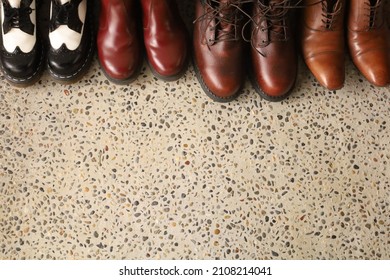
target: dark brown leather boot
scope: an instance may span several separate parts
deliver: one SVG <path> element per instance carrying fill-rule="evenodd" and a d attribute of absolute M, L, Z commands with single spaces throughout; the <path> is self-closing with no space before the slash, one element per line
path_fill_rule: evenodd
<path fill-rule="evenodd" d="M 387 24 L 387 60 L 389 63 L 390 66 L 390 0 L 387 0 L 387 2 L 385 8 L 385 12 Z M 390 84 L 390 81 L 389 82 Z"/>
<path fill-rule="evenodd" d="M 254 0 L 252 15 L 253 19 L 251 40 L 252 66 L 253 72 L 251 75 L 252 81 L 257 92 L 265 99 L 271 101 L 279 101 L 287 97 L 293 88 L 297 75 L 297 54 L 294 41 L 294 33 L 292 26 L 294 1 L 286 0 Z"/>
<path fill-rule="evenodd" d="M 154 75 L 161 79 L 169 81 L 178 79 L 185 73 L 189 55 L 189 38 L 185 25 L 180 16 L 175 0 L 141 0 L 143 19 L 144 42 L 147 55 L 148 62 Z"/>
<path fill-rule="evenodd" d="M 99 61 L 104 73 L 110 81 L 120 84 L 125 84 L 130 82 L 136 78 L 141 68 L 143 60 L 142 57 L 142 43 L 136 27 L 136 18 L 137 14 L 136 7 L 136 0 L 101 0 L 101 7 L 97 40 L 97 45 Z"/>
<path fill-rule="evenodd" d="M 386 21 L 389 15 L 385 15 L 385 0 L 351 0 L 350 4 L 348 22 L 348 43 L 351 57 L 355 65 L 367 80 L 374 85 L 379 86 L 387 86 L 390 82 L 390 62 L 389 58 L 390 48 L 389 43 L 390 31 Z"/>
<path fill-rule="evenodd" d="M 305 7 L 303 11 L 301 27 L 301 45 L 303 58 L 306 64 L 312 73 L 321 85 L 331 90 L 336 90 L 343 87 L 345 78 L 345 63 L 344 16 L 346 0 L 325 0 L 321 1 L 315 0 L 304 0 Z"/>
<path fill-rule="evenodd" d="M 244 62 L 243 53 L 244 42 L 241 34 L 243 22 L 243 17 L 240 10 L 242 0 L 223 0 L 219 1 L 211 0 L 196 0 L 196 10 L 193 42 L 194 48 L 194 64 L 198 79 L 206 94 L 214 100 L 220 102 L 228 102 L 236 98 L 242 88 L 245 78 L 243 66 Z"/>

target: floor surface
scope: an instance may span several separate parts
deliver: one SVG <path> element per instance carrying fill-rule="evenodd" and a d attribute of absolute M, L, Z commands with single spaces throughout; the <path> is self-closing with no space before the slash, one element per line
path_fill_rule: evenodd
<path fill-rule="evenodd" d="M 301 62 L 297 85 L 290 98 L 280 103 L 271 103 L 261 99 L 248 82 L 238 100 L 227 104 L 214 103 L 202 91 L 191 66 L 183 78 L 176 82 L 168 83 L 155 79 L 145 64 L 140 77 L 129 86 L 116 86 L 107 81 L 96 62 L 81 82 L 66 86 L 54 83 L 46 72 L 38 84 L 26 89 L 12 88 L 1 76 L 0 81 L 0 259 L 390 259 L 390 87 L 376 88 L 365 81 L 347 57 L 346 87 L 336 92 L 326 90 L 319 85 Z"/>

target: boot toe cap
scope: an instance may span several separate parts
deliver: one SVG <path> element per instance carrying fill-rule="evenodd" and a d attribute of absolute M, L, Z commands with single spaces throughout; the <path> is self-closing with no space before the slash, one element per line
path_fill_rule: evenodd
<path fill-rule="evenodd" d="M 228 99 L 232 97 L 237 95 L 242 86 L 241 82 L 237 81 L 232 81 L 232 79 L 228 77 L 218 77 L 214 75 L 215 76 L 209 76 L 208 82 L 204 82 L 204 84 L 212 94 L 219 98 L 224 99 Z"/>
<path fill-rule="evenodd" d="M 287 96 L 292 90 L 296 81 L 297 71 L 295 70 L 286 71 L 286 69 L 279 69 L 279 71 L 273 71 L 265 73 L 257 73 L 257 75 L 252 74 L 253 78 L 252 79 L 255 84 L 255 88 L 261 91 L 262 96 L 264 94 L 271 98 L 278 98 Z"/>
<path fill-rule="evenodd" d="M 306 60 L 306 64 L 319 83 L 323 86 L 330 90 L 337 90 L 342 88 L 344 84 L 345 78 L 345 68 L 344 53 L 334 52 L 336 53 L 329 53 L 319 54 Z"/>
<path fill-rule="evenodd" d="M 372 84 L 376 86 L 382 87 L 388 85 L 390 82 L 390 62 L 388 58 L 388 54 L 383 50 L 373 50 L 360 55 L 357 57 L 353 57 L 353 61 L 355 65 L 364 77 Z"/>

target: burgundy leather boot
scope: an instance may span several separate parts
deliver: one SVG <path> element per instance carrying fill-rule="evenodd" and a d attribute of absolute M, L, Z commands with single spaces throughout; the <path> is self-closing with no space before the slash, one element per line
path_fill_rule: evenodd
<path fill-rule="evenodd" d="M 187 65 L 189 52 L 188 43 L 188 38 L 187 30 L 178 10 L 175 0 L 141 0 L 143 19 L 143 25 L 144 41 L 148 62 L 154 75 L 159 78 L 168 81 L 176 80 L 184 74 Z"/>
<path fill-rule="evenodd" d="M 203 89 L 208 96 L 215 101 L 222 102 L 228 102 L 234 100 L 239 93 L 243 85 L 245 79 L 244 62 L 244 41 L 242 37 L 243 16 L 240 10 L 243 1 L 239 0 L 196 0 L 195 22 L 193 39 L 194 51 L 194 64 L 197 77 Z"/>
<path fill-rule="evenodd" d="M 349 5 L 348 26 L 348 43 L 352 60 L 364 77 L 371 83 L 376 86 L 387 86 L 390 82 L 390 62 L 389 58 L 390 48 L 390 29 L 386 22 L 389 16 L 385 11 L 386 0 L 351 0 Z"/>
<path fill-rule="evenodd" d="M 251 40 L 252 66 L 253 71 L 251 75 L 252 81 L 257 92 L 265 99 L 271 101 L 279 101 L 287 97 L 292 90 L 296 80 L 298 63 L 297 60 L 297 52 L 295 48 L 294 35 L 293 25 L 294 1 L 286 0 L 254 0 L 252 15 L 253 19 Z"/>
<path fill-rule="evenodd" d="M 97 45 L 99 61 L 104 73 L 110 81 L 120 84 L 125 84 L 130 82 L 136 78 L 140 71 L 142 64 L 142 50 L 141 41 L 136 28 L 136 0 L 101 0 L 101 9 L 99 21 L 99 26 L 97 40 Z"/>

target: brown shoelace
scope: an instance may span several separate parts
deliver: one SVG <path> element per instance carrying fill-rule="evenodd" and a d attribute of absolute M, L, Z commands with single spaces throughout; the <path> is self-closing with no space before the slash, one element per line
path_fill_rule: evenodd
<path fill-rule="evenodd" d="M 322 21 L 324 25 L 324 28 L 328 30 L 332 30 L 336 23 L 339 18 L 338 16 L 341 12 L 343 7 L 341 1 L 337 0 L 335 3 L 331 3 L 334 1 L 324 0 L 322 2 L 321 0 L 322 8 Z"/>
<path fill-rule="evenodd" d="M 383 1 L 381 0 L 369 0 L 364 3 L 368 6 L 366 8 L 367 10 L 369 19 L 369 23 L 368 30 L 375 29 L 379 25 L 378 20 L 378 13 L 380 9 L 379 9 L 382 4 Z"/>
<path fill-rule="evenodd" d="M 207 45 L 211 45 L 221 41 L 233 41 L 238 40 L 241 32 L 239 29 L 240 25 L 239 23 L 242 19 L 245 13 L 242 8 L 243 3 L 244 4 L 253 2 L 253 0 L 233 0 L 229 1 L 211 0 L 205 0 L 205 5 L 207 5 L 209 11 L 196 19 L 195 19 L 194 23 L 198 21 L 205 20 L 207 21 L 204 27 L 203 33 L 206 34 L 206 28 L 210 28 L 210 23 L 214 22 L 213 26 L 211 27 L 211 31 L 215 31 L 215 38 L 206 38 Z"/>
<path fill-rule="evenodd" d="M 259 9 L 260 9 L 259 13 L 251 16 L 249 16 L 249 21 L 245 24 L 244 29 L 252 22 L 252 29 L 251 38 L 245 38 L 245 32 L 243 31 L 242 33 L 244 37 L 245 41 L 250 42 L 253 48 L 254 48 L 263 56 L 265 55 L 257 48 L 262 48 L 267 46 L 271 43 L 277 41 L 288 41 L 290 32 L 288 32 L 288 28 L 287 21 L 288 14 L 291 9 L 304 8 L 305 6 L 301 5 L 302 0 L 292 1 L 294 0 L 285 0 L 276 2 L 270 1 L 258 0 L 254 0 L 254 5 L 258 5 Z M 256 46 L 253 39 L 259 28 L 261 32 L 265 32 L 268 33 L 267 40 L 263 40 Z M 264 21 L 267 23 L 263 26 L 261 25 Z M 320 3 L 320 1 L 315 3 L 315 4 Z"/>

